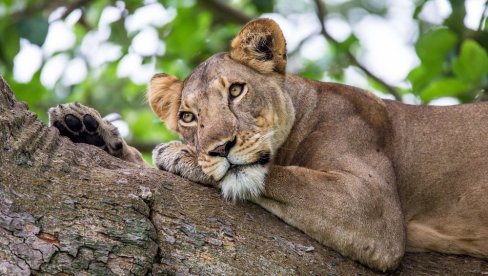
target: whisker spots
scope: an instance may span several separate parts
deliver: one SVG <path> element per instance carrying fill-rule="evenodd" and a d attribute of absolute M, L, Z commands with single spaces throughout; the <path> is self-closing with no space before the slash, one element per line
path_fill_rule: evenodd
<path fill-rule="evenodd" d="M 215 168 L 219 166 L 222 165 L 222 162 L 217 162 L 215 163 L 214 163 L 209 166 L 206 167 L 210 169 Z"/>

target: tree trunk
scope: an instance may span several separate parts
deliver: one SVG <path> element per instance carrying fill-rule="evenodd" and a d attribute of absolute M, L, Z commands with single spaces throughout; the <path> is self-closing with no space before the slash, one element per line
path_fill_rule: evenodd
<path fill-rule="evenodd" d="M 56 274 L 67 275 L 172 274 L 180 272 L 186 274 L 319 274 L 375 274 L 379 273 L 348 259 L 316 242 L 259 207 L 249 203 L 232 204 L 221 199 L 217 190 L 189 182 L 177 176 L 153 169 L 145 169 L 113 157 L 95 147 L 83 144 L 74 144 L 59 135 L 56 129 L 47 127 L 28 111 L 26 105 L 17 101 L 5 81 L 0 78 L 0 275 Z M 473 258 L 424 253 L 406 255 L 395 275 L 488 273 L 488 261 Z"/>

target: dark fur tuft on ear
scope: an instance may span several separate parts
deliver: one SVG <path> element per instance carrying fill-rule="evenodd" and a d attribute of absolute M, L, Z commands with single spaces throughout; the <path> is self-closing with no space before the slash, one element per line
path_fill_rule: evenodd
<path fill-rule="evenodd" d="M 183 86 L 181 81 L 177 77 L 161 73 L 153 76 L 150 82 L 147 93 L 147 98 L 152 110 L 161 120 L 165 121 L 166 125 L 172 130 L 177 131 L 177 120 L 179 106 L 180 106 L 182 90 Z"/>
<path fill-rule="evenodd" d="M 239 33 L 233 40 L 231 44 L 232 48 L 230 54 L 231 58 L 244 64 L 262 73 L 266 73 L 276 72 L 284 74 L 286 70 L 286 42 L 279 26 L 274 20 L 263 18 L 254 20 L 246 24 Z"/>

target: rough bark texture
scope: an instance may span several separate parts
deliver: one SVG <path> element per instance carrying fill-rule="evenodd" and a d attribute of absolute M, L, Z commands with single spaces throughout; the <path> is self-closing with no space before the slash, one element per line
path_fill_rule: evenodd
<path fill-rule="evenodd" d="M 88 145 L 71 143 L 68 139 L 59 136 L 58 131 L 39 122 L 23 103 L 17 102 L 5 81 L 0 78 L 0 275 L 54 274 L 75 275 L 150 274 L 157 275 L 181 272 L 185 274 L 299 274 L 322 275 L 379 274 L 322 246 L 299 231 L 289 226 L 257 206 L 249 203 L 232 204 L 221 199 L 217 190 L 191 183 L 174 175 L 152 169 L 145 169 L 110 156 L 97 148 Z M 424 253 L 407 255 L 394 275 L 471 274 L 488 274 L 488 261 L 473 258 Z"/>

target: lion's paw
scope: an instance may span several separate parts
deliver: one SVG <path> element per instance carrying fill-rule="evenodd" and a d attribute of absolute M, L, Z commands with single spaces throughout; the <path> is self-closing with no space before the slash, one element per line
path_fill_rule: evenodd
<path fill-rule="evenodd" d="M 176 174 L 180 174 L 181 168 L 182 167 L 186 166 L 186 164 L 191 165 L 195 165 L 195 155 L 183 144 L 179 141 L 171 141 L 173 142 L 159 144 L 152 152 L 153 162 L 157 167 L 161 170 L 167 171 Z"/>
<path fill-rule="evenodd" d="M 195 182 L 206 184 L 213 184 L 209 177 L 204 174 L 197 162 L 197 159 L 194 150 L 179 141 L 171 141 L 173 142 L 159 144 L 152 152 L 153 162 L 157 167 L 159 169 L 173 173 Z"/>
<path fill-rule="evenodd" d="M 78 103 L 71 103 L 67 104 L 62 104 L 49 109 L 48 113 L 49 117 L 49 126 L 53 126 L 57 128 L 62 136 L 65 136 L 75 143 L 84 143 L 96 146 L 106 151 L 114 156 L 119 156 L 122 152 L 124 144 L 123 138 L 120 135 L 117 128 L 109 122 L 102 119 L 100 115 L 96 110 Z"/>

